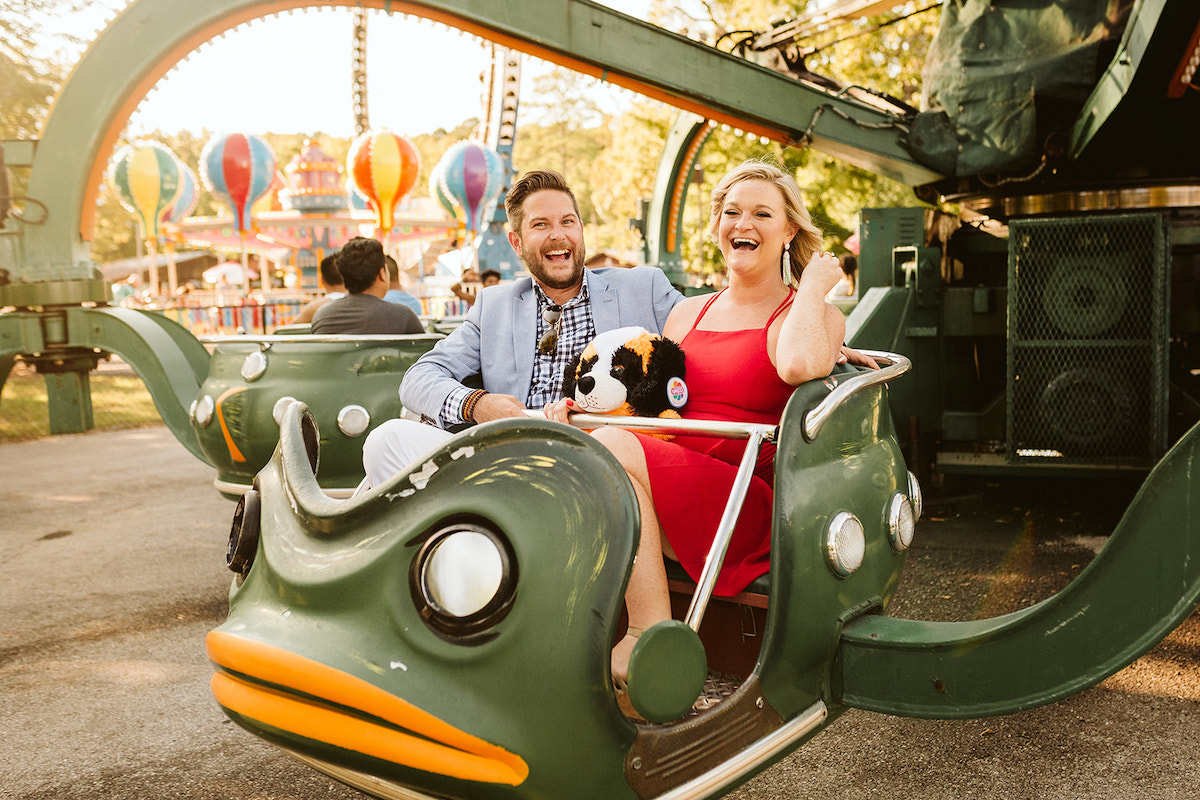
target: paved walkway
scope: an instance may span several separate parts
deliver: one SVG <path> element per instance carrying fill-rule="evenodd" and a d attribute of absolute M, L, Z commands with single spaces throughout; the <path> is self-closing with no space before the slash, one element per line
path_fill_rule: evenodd
<path fill-rule="evenodd" d="M 203 636 L 224 619 L 230 575 L 223 563 L 233 506 L 212 488 L 213 470 L 192 457 L 162 426 L 0 445 L 0 797 L 27 800 L 147 800 L 351 800 L 363 796 L 315 772 L 228 721 L 210 696 Z M 1045 708 L 988 720 L 922 721 L 851 711 L 799 751 L 730 795 L 731 800 L 953 800 L 966 797 L 1013 800 L 1193 800 L 1200 785 L 1200 626 L 1195 615 L 1153 652 L 1092 690 Z M 895 606 L 909 616 L 926 619 L 988 603 L 1026 604 L 1085 566 L 1098 541 L 1078 516 L 983 504 L 972 515 L 932 512 L 921 525 Z M 1010 557 L 1030 522 L 1038 534 L 1025 562 Z"/>

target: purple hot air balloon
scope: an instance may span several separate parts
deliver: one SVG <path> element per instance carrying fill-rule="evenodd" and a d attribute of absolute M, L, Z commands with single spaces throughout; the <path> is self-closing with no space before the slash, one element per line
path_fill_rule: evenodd
<path fill-rule="evenodd" d="M 504 175 L 504 163 L 500 155 L 493 150 L 477 142 L 463 141 L 452 146 L 443 157 L 440 184 L 442 191 L 462 210 L 467 233 L 478 233 L 481 229 L 503 187 Z"/>
<path fill-rule="evenodd" d="M 243 234 L 249 230 L 251 206 L 268 192 L 274 179 L 276 167 L 276 157 L 270 145 L 260 136 L 234 133 L 217 135 L 208 142 L 202 152 L 199 165 L 202 179 L 209 191 L 232 208 L 236 230 Z"/>

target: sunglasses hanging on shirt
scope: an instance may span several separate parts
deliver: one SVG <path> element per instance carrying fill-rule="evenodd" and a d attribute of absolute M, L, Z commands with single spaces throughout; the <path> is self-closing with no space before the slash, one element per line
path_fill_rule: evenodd
<path fill-rule="evenodd" d="M 548 306 L 541 312 L 542 320 L 551 327 L 538 342 L 538 352 L 542 355 L 553 355 L 556 349 L 562 314 L 562 309 L 558 306 Z"/>

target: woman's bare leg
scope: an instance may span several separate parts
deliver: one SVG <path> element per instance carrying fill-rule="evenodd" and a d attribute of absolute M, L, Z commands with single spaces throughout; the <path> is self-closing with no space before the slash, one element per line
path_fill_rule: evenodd
<path fill-rule="evenodd" d="M 644 452 L 637 436 L 626 430 L 614 428 L 603 428 L 594 432 L 593 436 L 610 450 L 629 474 L 640 509 L 641 524 L 640 539 L 625 597 L 630 629 L 644 630 L 657 623 L 671 618 L 670 602 L 663 560 L 664 543 L 651 496 L 649 475 Z M 612 654 L 612 673 L 618 684 L 623 685 L 627 676 L 629 657 L 636 642 L 636 636 L 626 635 L 615 647 Z"/>

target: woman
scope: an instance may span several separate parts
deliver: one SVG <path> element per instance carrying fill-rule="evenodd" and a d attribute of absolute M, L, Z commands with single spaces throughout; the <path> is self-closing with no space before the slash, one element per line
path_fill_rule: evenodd
<path fill-rule="evenodd" d="M 662 335 L 680 343 L 686 354 L 689 399 L 683 417 L 776 424 L 796 384 L 828 375 L 837 362 L 845 331 L 844 315 L 824 299 L 842 275 L 837 257 L 818 251 L 823 239 L 804 206 L 796 180 L 771 163 L 748 160 L 729 172 L 713 191 L 710 227 L 726 263 L 728 287 L 717 294 L 685 298 L 671 312 Z M 601 428 L 592 434 L 613 453 L 629 473 L 642 513 L 641 541 L 625 597 L 630 630 L 612 651 L 612 675 L 618 686 L 624 686 L 630 654 L 641 631 L 672 616 L 662 555 L 679 560 L 694 579 L 699 577 L 746 443 L 742 441 L 680 436 L 669 442 L 616 428 Z M 733 596 L 768 570 L 773 490 L 773 445 L 764 446 L 714 593 Z M 547 416 L 564 421 L 574 402 L 569 398 L 547 407 Z"/>

